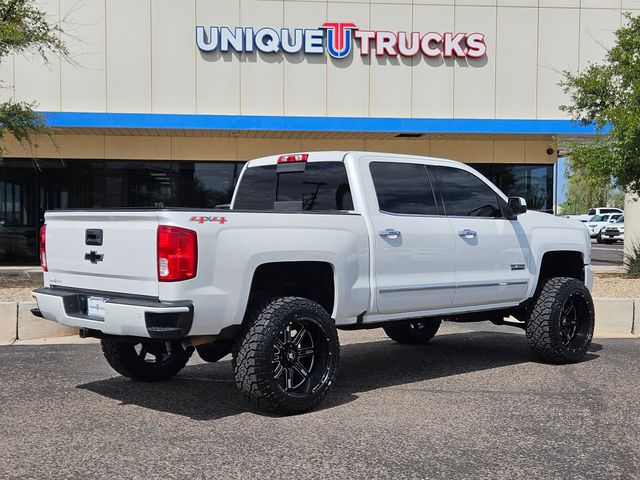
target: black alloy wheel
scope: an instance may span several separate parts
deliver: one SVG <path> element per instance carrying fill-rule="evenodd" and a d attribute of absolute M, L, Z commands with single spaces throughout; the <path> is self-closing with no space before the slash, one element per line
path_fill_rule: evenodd
<path fill-rule="evenodd" d="M 560 332 L 562 339 L 562 344 L 567 347 L 574 347 L 583 343 L 585 338 L 589 333 L 587 317 L 586 313 L 588 309 L 586 300 L 584 296 L 577 292 L 566 300 L 561 310 L 560 317 Z"/>
<path fill-rule="evenodd" d="M 297 318 L 288 322 L 274 342 L 272 358 L 273 370 L 273 377 L 283 391 L 289 394 L 306 394 L 315 392 L 328 381 L 333 359 L 327 353 L 327 339 L 323 336 L 322 331 L 309 319 Z"/>
<path fill-rule="evenodd" d="M 105 357 L 112 368 L 122 375 L 134 379 L 144 381 L 154 381 L 165 380 L 174 376 L 184 367 L 190 358 L 191 352 L 184 349 L 179 341 L 144 341 L 137 343 L 122 341 L 111 338 L 106 338 L 101 340 L 102 349 Z"/>

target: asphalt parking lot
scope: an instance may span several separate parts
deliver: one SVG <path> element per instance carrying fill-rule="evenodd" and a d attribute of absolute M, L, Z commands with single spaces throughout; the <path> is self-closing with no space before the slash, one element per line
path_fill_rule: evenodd
<path fill-rule="evenodd" d="M 631 478 L 640 476 L 640 365 L 637 361 L 640 343 L 632 339 L 597 339 L 584 363 L 568 366 L 552 366 L 535 363 L 519 330 L 482 324 L 448 325 L 426 347 L 400 346 L 386 339 L 380 330 L 342 333 L 341 368 L 337 384 L 319 410 L 295 417 L 277 417 L 256 412 L 235 390 L 228 360 L 209 365 L 195 359 L 173 380 L 152 384 L 136 383 L 118 376 L 105 364 L 97 344 L 78 345 L 12 346 L 0 348 L 0 478 L 395 478 Z"/>
<path fill-rule="evenodd" d="M 623 242 L 618 242 L 609 245 L 605 244 L 599 244 L 594 240 L 592 240 L 592 265 L 613 266 L 618 266 L 623 264 Z"/>

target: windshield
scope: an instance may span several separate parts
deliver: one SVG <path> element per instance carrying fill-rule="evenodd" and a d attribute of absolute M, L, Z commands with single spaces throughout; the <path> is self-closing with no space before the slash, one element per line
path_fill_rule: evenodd
<path fill-rule="evenodd" d="M 606 221 L 605 215 L 594 215 L 591 219 L 590 221 L 593 222 L 602 222 Z"/>
<path fill-rule="evenodd" d="M 624 223 L 624 216 L 620 216 L 616 221 L 615 223 Z"/>

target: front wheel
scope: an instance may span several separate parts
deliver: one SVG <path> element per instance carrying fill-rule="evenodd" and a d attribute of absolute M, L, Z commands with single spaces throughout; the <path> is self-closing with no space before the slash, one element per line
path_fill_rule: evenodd
<path fill-rule="evenodd" d="M 143 341 L 139 343 L 127 342 L 109 338 L 101 339 L 101 344 L 104 356 L 111 367 L 123 376 L 142 381 L 157 381 L 169 379 L 177 374 L 186 364 L 190 357 L 190 353 L 183 348 L 180 342 Z"/>
<path fill-rule="evenodd" d="M 237 387 L 259 408 L 276 413 L 285 415 L 303 413 L 315 407 L 325 396 L 336 378 L 339 353 L 339 342 L 336 329 L 332 319 L 320 305 L 307 299 L 298 297 L 281 297 L 273 300 L 256 309 L 245 319 L 247 323 L 234 348 L 234 370 Z"/>
<path fill-rule="evenodd" d="M 582 282 L 573 278 L 557 277 L 546 280 L 535 299 L 531 313 L 526 324 L 526 337 L 530 346 L 538 358 L 546 362 L 559 364 L 574 363 L 580 361 L 586 353 L 592 341 L 595 321 L 594 316 L 594 305 L 590 292 Z"/>
<path fill-rule="evenodd" d="M 603 239 L 601 233 L 598 233 L 596 237 L 596 241 L 598 244 L 602 244 L 603 243 Z"/>
<path fill-rule="evenodd" d="M 402 344 L 425 344 L 434 337 L 438 330 L 441 323 L 441 319 L 417 319 L 406 323 L 396 324 L 386 326 L 382 328 L 390 339 Z"/>

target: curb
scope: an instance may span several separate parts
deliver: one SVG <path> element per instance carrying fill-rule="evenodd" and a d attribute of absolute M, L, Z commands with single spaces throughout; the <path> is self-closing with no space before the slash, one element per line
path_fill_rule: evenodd
<path fill-rule="evenodd" d="M 16 342 L 31 341 L 45 342 L 49 339 L 78 335 L 78 329 L 63 326 L 55 322 L 36 317 L 29 311 L 38 305 L 34 302 L 0 302 L 0 345 L 9 345 Z M 638 338 L 640 334 L 640 299 L 624 298 L 595 298 L 596 324 L 594 338 Z"/>
<path fill-rule="evenodd" d="M 636 321 L 636 315 L 640 316 L 640 299 L 624 298 L 594 298 L 596 322 L 594 337 L 610 337 L 615 336 L 632 337 L 640 335 L 640 318 Z"/>
<path fill-rule="evenodd" d="M 37 307 L 36 302 L 0 302 L 0 345 L 9 345 L 21 340 L 39 340 L 51 338 L 70 336 L 78 334 L 78 329 L 66 327 L 55 322 L 43 319 L 32 315 L 30 310 Z"/>

